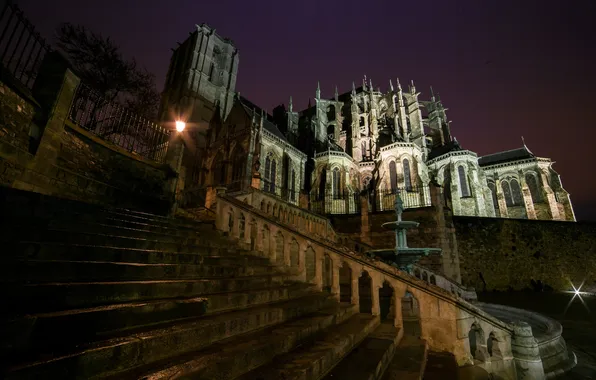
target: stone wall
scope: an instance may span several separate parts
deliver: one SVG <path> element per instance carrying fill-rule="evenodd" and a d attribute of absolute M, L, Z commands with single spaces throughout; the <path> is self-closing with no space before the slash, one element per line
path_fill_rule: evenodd
<path fill-rule="evenodd" d="M 44 194 L 96 203 L 109 204 L 120 207 L 143 209 L 149 212 L 165 213 L 169 208 L 170 199 L 166 182 L 177 175 L 169 166 L 153 162 L 134 155 L 106 141 L 71 123 L 67 118 L 79 80 L 68 68 L 63 59 L 56 53 L 49 53 L 45 58 L 32 91 L 25 88 L 15 79 L 0 71 L 0 138 L 0 185 Z"/>
<path fill-rule="evenodd" d="M 538 282 L 558 290 L 571 290 L 571 283 L 577 287 L 585 280 L 586 287 L 595 285 L 596 275 L 596 224 L 567 222 L 466 217 L 453 217 L 459 250 L 463 285 L 475 287 L 477 291 L 490 290 L 517 290 L 535 287 Z"/>

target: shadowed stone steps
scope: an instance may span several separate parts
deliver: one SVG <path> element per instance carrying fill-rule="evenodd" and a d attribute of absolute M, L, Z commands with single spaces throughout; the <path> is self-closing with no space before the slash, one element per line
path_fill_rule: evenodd
<path fill-rule="evenodd" d="M 342 305 L 336 304 L 333 308 L 323 309 L 309 316 L 261 330 L 254 333 L 220 341 L 204 350 L 189 354 L 128 373 L 116 375 L 112 379 L 163 379 L 190 378 L 198 380 L 215 380 L 234 379 L 253 369 L 277 359 L 278 355 L 286 353 L 312 341 L 329 329 L 335 329 L 340 326 L 352 325 L 355 321 L 359 321 L 361 325 L 366 325 L 365 320 L 371 321 L 372 316 L 355 315 L 355 308 L 351 305 Z"/>
<path fill-rule="evenodd" d="M 300 283 L 280 287 L 239 292 L 231 292 L 204 297 L 163 299 L 144 302 L 134 302 L 106 305 L 92 308 L 63 310 L 49 313 L 37 313 L 2 321 L 0 332 L 3 343 L 1 349 L 8 352 L 16 350 L 23 351 L 24 347 L 34 346 L 40 349 L 49 345 L 63 345 L 75 341 L 79 343 L 102 337 L 117 332 L 121 332 L 142 326 L 148 326 L 171 321 L 193 318 L 229 311 L 293 301 L 307 303 L 309 307 L 320 303 L 321 293 L 315 293 L 312 286 Z M 65 336 L 64 331 L 70 331 Z"/>
<path fill-rule="evenodd" d="M 236 265 L 240 266 L 253 265 L 272 265 L 268 258 L 249 255 L 249 251 L 229 246 L 211 245 L 203 243 L 190 252 L 183 252 L 102 246 L 53 243 L 27 242 L 5 243 L 6 254 L 16 259 L 60 260 L 71 261 L 87 261 L 91 260 L 100 261 L 157 264 L 161 263 L 168 264 L 222 265 Z"/>
<path fill-rule="evenodd" d="M 191 297 L 206 296 L 210 294 L 237 291 L 244 291 L 281 286 L 287 279 L 285 275 L 274 275 L 251 276 L 231 278 L 214 278 L 210 279 L 202 278 L 179 280 L 110 281 L 106 282 L 61 282 L 25 284 L 21 286 L 10 284 L 4 285 L 0 293 L 4 298 L 8 310 L 19 309 L 28 313 L 57 311 L 62 309 L 90 307 L 124 302 L 141 301 L 174 297 Z"/>
<path fill-rule="evenodd" d="M 259 265 L 245 266 L 233 265 L 177 264 L 155 264 L 97 261 L 75 261 L 26 259 L 15 262 L 10 271 L 5 272 L 0 268 L 1 277 L 0 283 L 13 282 L 34 282 L 38 283 L 49 282 L 82 281 L 116 281 L 162 279 L 191 279 L 199 277 L 207 278 L 257 276 L 279 273 L 283 271 L 272 265 Z"/>
<path fill-rule="evenodd" d="M 383 322 L 372 332 L 352 351 L 323 378 L 323 380 L 338 380 L 347 379 L 370 380 L 380 380 L 393 357 L 396 347 L 403 335 L 403 330 L 399 330 L 391 323 Z"/>
<path fill-rule="evenodd" d="M 346 355 L 379 325 L 379 318 L 368 314 L 356 314 L 342 324 L 331 327 L 313 341 L 300 347 L 293 351 L 275 358 L 272 362 L 262 367 L 247 373 L 237 380 L 252 380 L 256 379 L 265 380 L 318 379 L 323 376 L 340 360 Z M 356 379 L 358 377 L 348 377 Z"/>
<path fill-rule="evenodd" d="M 114 374 L 155 361 L 164 360 L 171 361 L 173 357 L 190 351 L 206 349 L 203 356 L 213 358 L 213 352 L 221 361 L 207 360 L 205 368 L 213 374 L 219 371 L 217 367 L 227 360 L 225 367 L 239 369 L 230 365 L 247 354 L 247 348 L 251 346 L 251 354 L 255 355 L 251 360 L 259 362 L 269 360 L 271 356 L 284 347 L 292 347 L 333 323 L 346 314 L 346 310 L 335 306 L 326 314 L 315 311 L 330 303 L 329 298 L 318 295 L 307 299 L 297 299 L 281 304 L 276 304 L 205 317 L 189 322 L 179 322 L 163 328 L 155 328 L 100 342 L 79 346 L 77 351 L 64 353 L 50 360 L 44 359 L 11 368 L 6 375 L 5 379 L 36 378 L 70 378 L 75 372 L 78 378 L 87 378 L 110 372 Z M 251 344 L 258 341 L 262 344 L 261 350 Z M 125 374 L 118 374 L 115 378 L 126 378 Z M 285 322 L 298 317 L 296 321 Z M 283 334 L 271 335 L 283 331 Z M 262 333 L 269 330 L 271 334 Z M 209 379 L 217 379 L 210 375 Z M 256 333 L 249 333 L 258 329 Z"/>
<path fill-rule="evenodd" d="M 393 357 L 381 380 L 422 380 L 424 376 L 424 371 L 426 364 L 428 352 L 428 346 L 425 340 L 415 337 L 404 335 L 401 340 L 396 349 Z"/>

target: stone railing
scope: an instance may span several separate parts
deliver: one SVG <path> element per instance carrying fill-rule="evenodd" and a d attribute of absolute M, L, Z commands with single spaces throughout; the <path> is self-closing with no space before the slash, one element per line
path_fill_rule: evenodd
<path fill-rule="evenodd" d="M 329 219 L 285 201 L 274 194 L 253 188 L 249 188 L 245 193 L 236 195 L 236 198 L 249 205 L 264 212 L 275 220 L 291 226 L 301 232 L 308 234 L 313 234 L 328 241 L 337 242 L 337 235 L 334 230 Z"/>
<path fill-rule="evenodd" d="M 294 279 L 311 283 L 321 290 L 327 290 L 340 301 L 359 305 L 359 311 L 381 316 L 381 302 L 390 313 L 384 316 L 392 319 L 396 326 L 407 332 L 413 322 L 419 325 L 417 335 L 428 341 L 431 350 L 452 352 L 460 365 L 475 363 L 470 350 L 469 335 L 478 325 L 497 339 L 504 366 L 512 366 L 511 344 L 513 328 L 477 307 L 439 287 L 427 283 L 362 253 L 357 253 L 339 245 L 337 239 L 332 240 L 323 236 L 332 237 L 336 234 L 329 231 L 323 233 L 309 232 L 302 221 L 300 229 L 287 217 L 272 217 L 272 206 L 282 207 L 282 214 L 293 214 L 295 210 L 289 205 L 259 192 L 255 191 L 243 196 L 233 197 L 222 194 L 217 195 L 216 225 L 219 230 L 277 264 L 296 269 Z M 311 213 L 301 210 L 302 220 Z M 486 342 L 479 342 L 479 347 L 486 347 Z M 265 210 L 260 208 L 264 200 Z M 271 202 L 268 213 L 266 205 Z M 321 218 L 312 218 L 317 222 Z"/>
<path fill-rule="evenodd" d="M 547 378 L 554 378 L 574 367 L 577 362 L 575 355 L 567 349 L 565 340 L 562 336 L 562 327 L 560 323 L 543 315 L 530 311 L 502 305 L 477 302 L 475 304 L 483 310 L 502 320 L 510 322 L 521 321 L 528 325 L 526 329 L 531 328 L 532 336 L 535 338 L 546 379 Z"/>
<path fill-rule="evenodd" d="M 477 300 L 477 294 L 473 288 L 469 289 L 466 288 L 456 282 L 434 272 L 426 268 L 417 265 L 413 265 L 413 275 L 417 278 L 448 291 L 453 294 L 457 295 L 457 296 L 469 301 L 473 301 Z"/>

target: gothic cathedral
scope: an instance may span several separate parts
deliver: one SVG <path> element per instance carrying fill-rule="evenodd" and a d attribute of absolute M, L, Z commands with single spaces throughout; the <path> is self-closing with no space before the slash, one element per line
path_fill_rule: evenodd
<path fill-rule="evenodd" d="M 261 190 L 274 193 L 288 201 L 298 204 L 301 195 L 307 197 L 309 205 L 325 213 L 351 213 L 359 206 L 353 194 L 374 194 L 373 205 L 377 210 L 391 209 L 398 190 L 408 207 L 430 206 L 429 183 L 442 186 L 446 202 L 455 215 L 575 221 L 575 217 L 570 199 L 550 159 L 534 155 L 525 144 L 520 148 L 480 157 L 474 152 L 463 148 L 452 135 L 445 108 L 440 99 L 431 92 L 429 100 L 423 100 L 412 81 L 406 90 L 397 79 L 394 85 L 390 79 L 388 93 L 374 88 L 372 80 L 365 78 L 346 93 L 324 97 L 318 84 L 313 104 L 300 111 L 294 110 L 291 96 L 287 108 L 283 105 L 277 107 L 269 114 L 235 91 L 240 54 L 230 40 L 220 36 L 209 26 L 202 24 L 173 53 L 162 99 L 161 116 L 163 120 L 183 116 L 190 127 L 184 161 L 186 188 L 226 185 L 229 191 L 240 191 L 253 185 L 253 177 L 259 177 Z"/>

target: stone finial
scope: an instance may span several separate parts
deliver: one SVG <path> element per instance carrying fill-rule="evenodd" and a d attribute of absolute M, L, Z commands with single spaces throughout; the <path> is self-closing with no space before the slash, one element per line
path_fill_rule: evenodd
<path fill-rule="evenodd" d="M 354 95 L 356 94 L 356 90 L 355 83 L 353 80 L 352 85 L 352 94 Z"/>
<path fill-rule="evenodd" d="M 293 105 L 292 96 L 289 97 L 288 112 L 292 112 L 293 110 Z"/>
<path fill-rule="evenodd" d="M 320 83 L 318 80 L 317 84 L 316 97 L 318 99 L 320 99 L 321 93 L 320 87 Z"/>
<path fill-rule="evenodd" d="M 430 87 L 431 99 L 434 103 L 435 99 L 435 96 L 433 91 L 432 84 Z"/>
<path fill-rule="evenodd" d="M 394 89 L 393 84 L 391 79 L 389 79 L 390 89 L 393 93 Z"/>
<path fill-rule="evenodd" d="M 253 107 L 252 117 L 252 121 L 251 119 L 252 125 L 254 125 L 256 124 L 256 111 Z"/>
<path fill-rule="evenodd" d="M 411 80 L 411 85 L 410 90 L 411 94 L 415 94 L 416 92 L 416 88 L 414 84 L 414 82 L 415 81 Z"/>
<path fill-rule="evenodd" d="M 402 90 L 402 88 L 400 83 L 399 78 L 396 78 L 396 81 L 397 87 L 400 93 Z"/>
<path fill-rule="evenodd" d="M 335 89 L 335 100 L 338 101 L 338 95 L 339 97 L 338 92 L 338 88 L 336 84 Z"/>
<path fill-rule="evenodd" d="M 374 88 L 372 83 L 372 79 L 369 78 L 369 83 L 370 91 L 374 91 Z"/>

